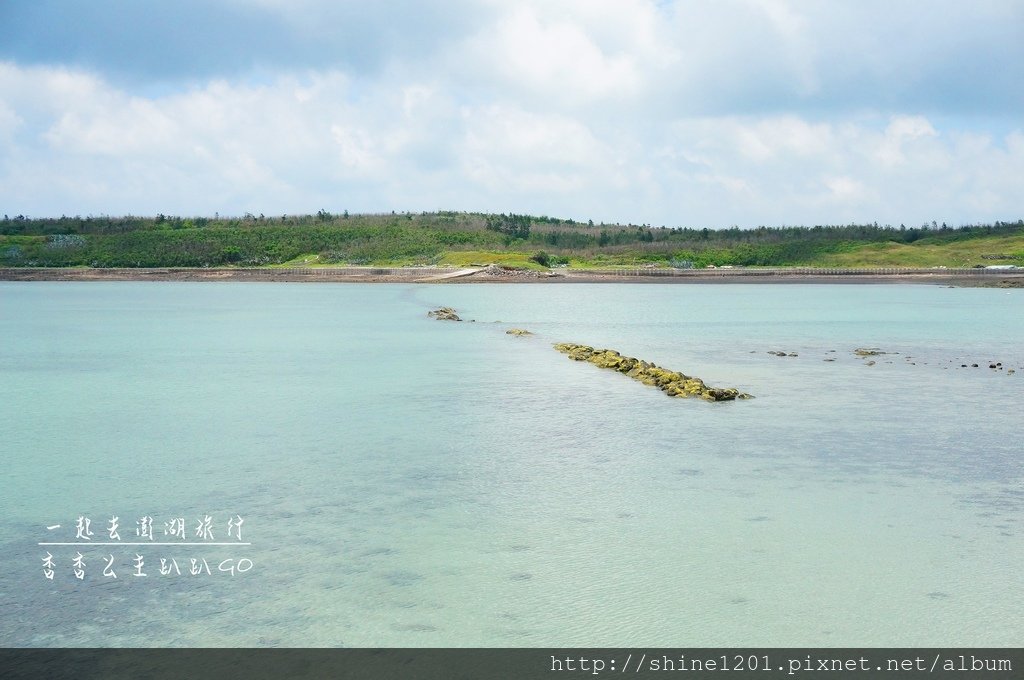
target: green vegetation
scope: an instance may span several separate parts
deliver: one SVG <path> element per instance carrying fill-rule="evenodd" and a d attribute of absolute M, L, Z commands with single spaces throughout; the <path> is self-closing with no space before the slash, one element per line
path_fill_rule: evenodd
<path fill-rule="evenodd" d="M 172 217 L 68 217 L 35 219 L 5 216 L 0 223 L 0 266 L 175 267 L 253 266 L 440 265 L 464 266 L 490 264 L 537 269 L 560 266 L 607 267 L 808 266 L 974 267 L 995 264 L 1024 265 L 1024 221 L 953 227 L 934 224 L 911 228 L 873 225 L 855 225 L 714 230 L 586 223 L 547 217 L 450 212 L 365 215 L 333 214 L 323 210 L 311 215 L 270 217 L 249 215 L 239 218 Z"/>

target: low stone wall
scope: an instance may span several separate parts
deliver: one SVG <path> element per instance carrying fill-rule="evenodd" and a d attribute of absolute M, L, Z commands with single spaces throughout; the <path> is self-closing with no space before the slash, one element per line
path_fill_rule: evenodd
<path fill-rule="evenodd" d="M 710 401 L 727 401 L 752 398 L 749 394 L 743 393 L 734 388 L 717 388 L 707 386 L 701 379 L 659 367 L 652 363 L 630 357 L 623 356 L 615 350 L 601 349 L 570 343 L 559 343 L 554 345 L 555 349 L 576 361 L 586 361 L 602 368 L 613 369 L 645 384 L 657 387 L 671 397 L 697 397 Z"/>

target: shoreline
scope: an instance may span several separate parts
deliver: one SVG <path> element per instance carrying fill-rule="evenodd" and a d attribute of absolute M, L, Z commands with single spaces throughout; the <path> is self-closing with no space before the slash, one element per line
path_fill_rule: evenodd
<path fill-rule="evenodd" d="M 788 269 L 686 270 L 559 270 L 543 272 L 517 270 L 434 268 L 325 267 L 321 268 L 111 268 L 0 268 L 0 281 L 196 281 L 386 283 L 443 283 L 447 284 L 480 283 L 502 284 L 513 283 L 541 284 L 550 283 L 625 283 L 632 284 L 665 283 L 701 284 L 800 283 L 884 284 L 901 283 L 1013 288 L 1024 287 L 1024 270 L 997 270 L 839 269 L 792 268 Z"/>

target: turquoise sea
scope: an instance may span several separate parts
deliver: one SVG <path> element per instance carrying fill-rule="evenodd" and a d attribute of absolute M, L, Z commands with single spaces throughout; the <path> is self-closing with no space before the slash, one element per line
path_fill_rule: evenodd
<path fill-rule="evenodd" d="M 617 284 L 465 285 L 78 282 L 0 284 L 0 646 L 985 646 L 1017 646 L 1024 637 L 1024 428 L 1024 291 L 915 285 L 631 285 Z M 603 346 L 755 395 L 754 400 L 726 403 L 674 399 L 614 372 L 569 360 L 551 348 L 553 341 Z M 184 517 L 192 546 L 102 546 L 112 516 L 119 517 L 121 543 L 150 541 L 135 534 L 139 518 L 153 517 L 154 543 L 181 540 L 163 533 L 171 519 Z M 89 546 L 43 546 L 39 543 L 75 542 L 79 517 L 92 520 Z M 426 311 L 442 305 L 454 307 L 468 323 L 434 321 Z M 193 531 L 209 515 L 216 547 Z M 206 559 L 212 573 L 188 574 L 189 558 Z M 159 558 L 177 561 L 183 575 L 159 573 Z M 243 518 L 241 538 L 228 535 L 228 518 Z M 133 577 L 135 555 L 142 555 L 147 577 Z M 862 346 L 887 352 L 867 359 L 853 355 Z M 85 560 L 82 581 L 72 574 L 77 553 Z M 510 337 L 511 326 L 532 330 L 533 337 Z M 46 555 L 52 555 L 54 579 L 44 576 Z"/>

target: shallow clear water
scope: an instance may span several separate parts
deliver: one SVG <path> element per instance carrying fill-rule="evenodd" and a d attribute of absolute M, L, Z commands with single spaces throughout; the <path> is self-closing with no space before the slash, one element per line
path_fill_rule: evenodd
<path fill-rule="evenodd" d="M 1017 645 L 1023 636 L 1024 495 L 1020 417 L 1024 386 L 1024 291 L 900 285 L 379 285 L 91 282 L 87 283 L 0 283 L 0 644 L 8 646 L 727 646 L 884 646 Z M 152 515 L 161 541 L 163 521 L 183 515 L 191 526 L 204 513 L 216 518 L 216 540 L 224 540 L 227 516 L 242 515 L 245 546 L 144 548 L 150 577 L 133 579 L 129 547 L 85 547 L 86 580 L 71 575 L 75 547 L 39 547 L 38 542 L 74 540 L 74 519 L 87 515 L 99 541 L 111 515 L 119 515 L 123 540 L 134 540 L 135 519 Z M 618 374 L 568 360 L 550 347 L 560 340 L 604 346 L 756 395 L 752 401 L 716 404 L 675 399 Z M 159 557 L 251 558 L 255 567 L 245 575 L 155 575 Z M 434 322 L 426 310 L 451 305 L 473 323 Z M 851 353 L 856 347 L 882 347 L 873 367 Z M 49 549 L 56 562 L 54 581 L 44 579 L 41 561 Z M 115 555 L 117 580 L 101 575 L 108 553 Z M 535 337 L 508 337 L 511 326 L 531 329 Z"/>

